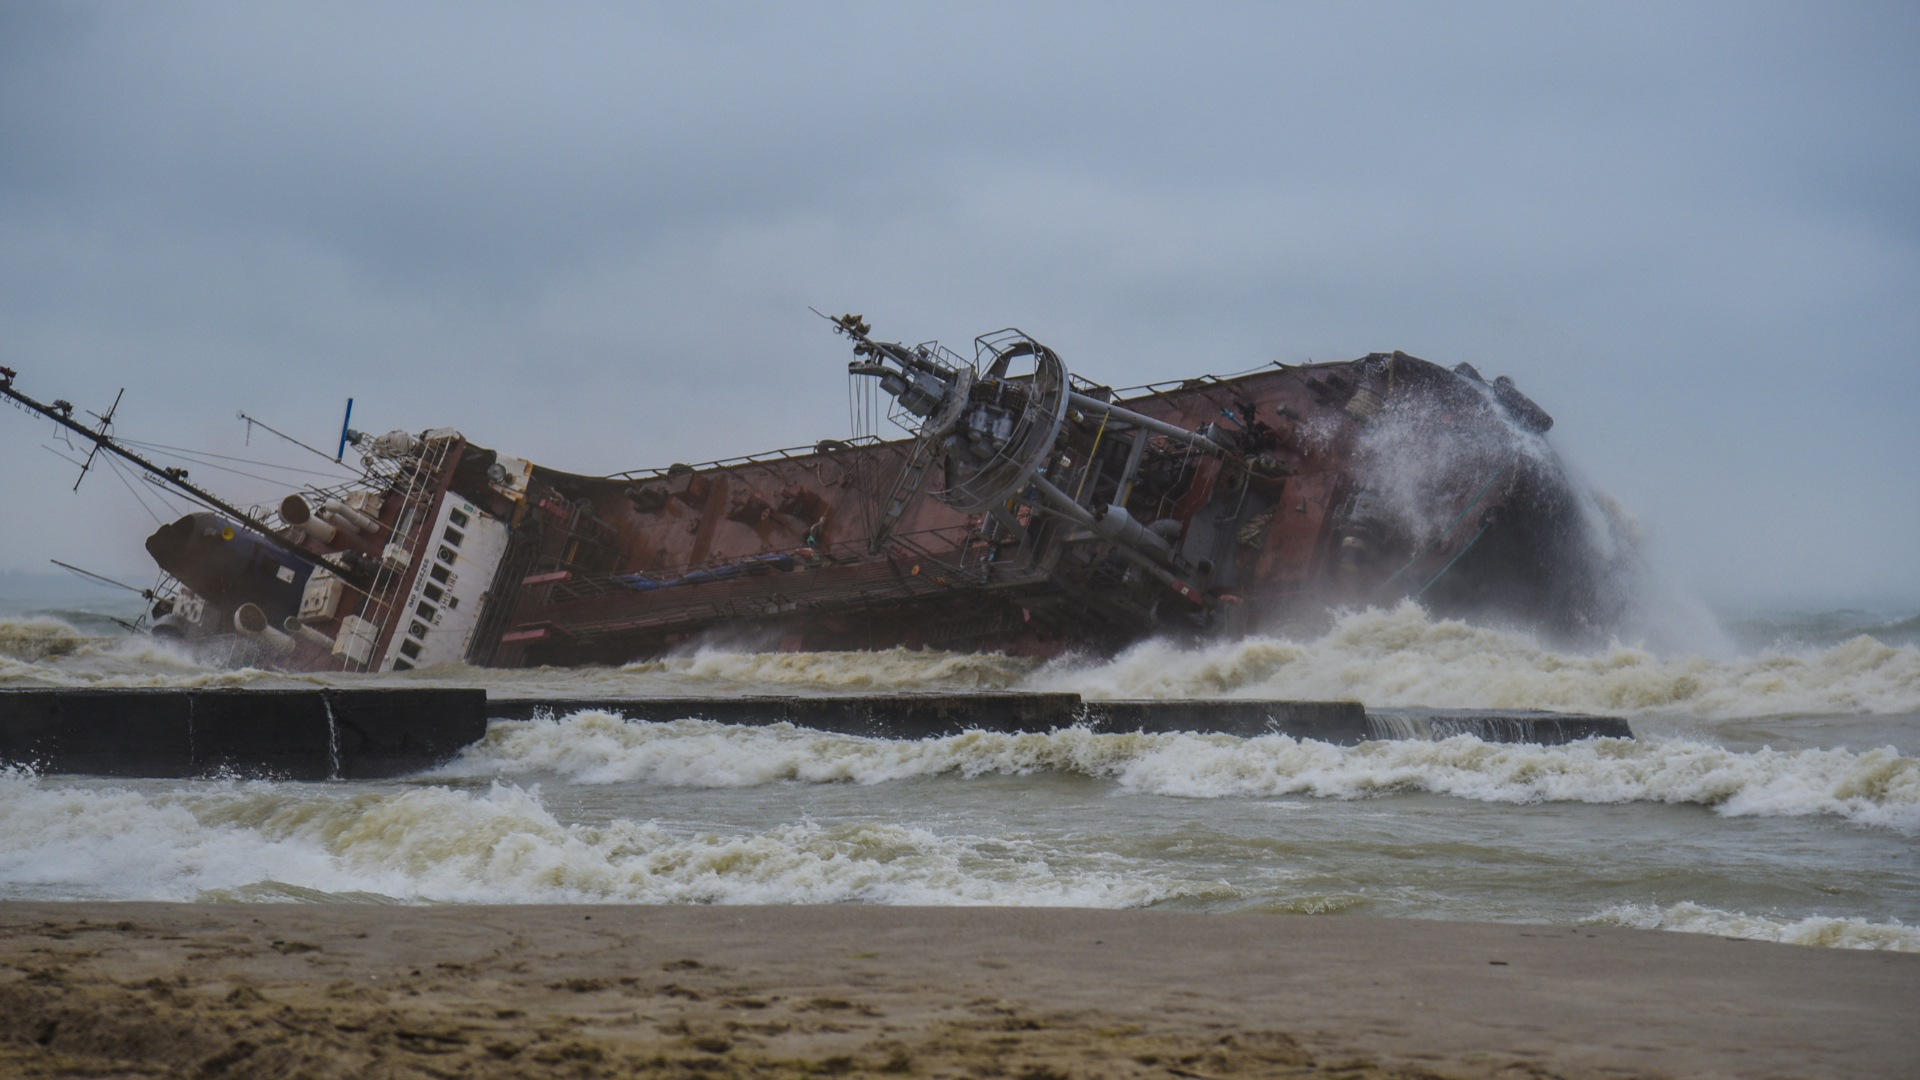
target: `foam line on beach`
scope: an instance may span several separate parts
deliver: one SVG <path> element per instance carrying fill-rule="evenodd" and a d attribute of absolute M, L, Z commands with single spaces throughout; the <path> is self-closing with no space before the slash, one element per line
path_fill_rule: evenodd
<path fill-rule="evenodd" d="M 1644 929 L 1709 934 L 1725 937 L 1822 947 L 1920 953 L 1920 927 L 1908 926 L 1897 920 L 1878 922 L 1852 917 L 1808 916 L 1797 920 L 1727 911 L 1687 901 L 1665 906 L 1628 904 L 1611 906 L 1595 915 L 1589 922 Z"/>

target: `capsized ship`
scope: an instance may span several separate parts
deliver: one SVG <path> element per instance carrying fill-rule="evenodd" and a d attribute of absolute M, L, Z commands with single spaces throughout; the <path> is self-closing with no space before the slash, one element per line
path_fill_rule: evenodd
<path fill-rule="evenodd" d="M 304 670 L 401 671 L 454 662 L 501 667 L 622 663 L 711 639 L 783 651 L 919 647 L 1041 655 L 1113 651 L 1152 635 L 1214 635 L 1315 625 L 1332 610 L 1416 599 L 1434 613 L 1524 624 L 1561 636 L 1603 630 L 1616 613 L 1605 585 L 1616 560 L 1544 437 L 1553 419 L 1504 377 L 1487 381 L 1467 363 L 1448 369 L 1400 352 L 1115 390 L 1072 373 L 1053 350 L 1015 328 L 976 338 L 971 360 L 935 344 L 878 341 L 859 315 L 833 320 L 853 348 L 850 376 L 878 389 L 909 438 L 836 440 L 716 462 L 594 476 L 564 473 L 470 443 L 452 428 L 351 437 L 363 460 L 359 483 L 292 493 L 270 514 L 237 509 L 71 418 L 14 390 L 12 372 L 0 376 L 0 391 L 139 466 L 207 507 L 160 528 L 145 543 L 164 575 L 151 632 L 229 651 L 234 660 Z"/>

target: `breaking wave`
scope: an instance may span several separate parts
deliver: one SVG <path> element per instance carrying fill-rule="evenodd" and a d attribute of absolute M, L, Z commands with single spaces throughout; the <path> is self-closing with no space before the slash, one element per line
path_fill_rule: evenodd
<path fill-rule="evenodd" d="M 214 664 L 176 643 L 117 630 L 113 635 L 93 635 L 58 619 L 42 617 L 0 617 L 0 687 L 177 688 L 230 687 L 293 687 L 323 684 L 367 685 L 366 677 L 331 674 L 297 674 Z"/>
<path fill-rule="evenodd" d="M 1723 936 L 1822 947 L 1909 952 L 1920 952 L 1920 927 L 1907 926 L 1896 920 L 1879 924 L 1862 919 L 1817 916 L 1788 920 L 1725 911 L 1684 901 L 1664 908 L 1648 905 L 1617 905 L 1601 912 L 1588 921 L 1636 928 L 1712 934 Z"/>
<path fill-rule="evenodd" d="M 1856 823 L 1920 833 L 1920 760 L 1889 750 L 1738 751 L 1682 739 L 1595 739 L 1564 746 L 1488 743 L 1467 735 L 1436 742 L 1392 741 L 1345 747 L 1275 735 L 1250 739 L 1198 734 L 1104 734 L 1076 728 L 1041 734 L 970 733 L 928 740 L 888 740 L 822 733 L 785 725 L 742 727 L 689 719 L 665 724 L 632 724 L 606 712 L 589 711 L 554 721 L 495 722 L 486 739 L 446 768 L 447 775 L 557 776 L 581 785 L 644 782 L 693 787 L 742 787 L 781 782 L 877 784 L 918 777 L 1057 772 L 1107 779 L 1138 793 L 1191 798 L 1300 795 L 1348 799 L 1419 790 L 1487 802 L 1647 802 L 1702 805 L 1728 816 L 1834 815 Z"/>
<path fill-rule="evenodd" d="M 1549 649 L 1523 634 L 1430 617 L 1413 603 L 1344 614 L 1326 634 L 1301 640 L 1261 635 L 1198 647 L 1150 640 L 1109 659 L 1062 658 L 1047 662 L 1022 657 L 897 649 L 852 653 L 766 653 L 708 650 L 615 668 L 498 670 L 453 665 L 402 675 L 295 674 L 214 667 L 153 638 L 95 638 L 53 619 L 0 619 L 0 686 L 140 686 L 463 685 L 484 687 L 497 696 L 610 697 L 1023 690 L 1072 691 L 1091 699 L 1257 698 L 1357 700 L 1371 707 L 1543 709 L 1711 721 L 1769 716 L 1920 712 L 1920 645 L 1888 645 L 1864 633 L 1825 647 L 1765 652 L 1737 660 L 1665 654 L 1623 643 L 1586 653 Z"/>
<path fill-rule="evenodd" d="M 83 633 L 64 621 L 45 617 L 0 618 L 0 665 L 25 661 L 29 663 L 72 655 L 86 645 L 105 640 Z M 0 679 L 4 678 L 5 666 L 0 666 Z"/>
<path fill-rule="evenodd" d="M 62 899 L 136 899 L 222 901 L 781 903 L 871 902 L 892 904 L 1135 907 L 1177 896 L 1208 896 L 1221 887 L 1127 866 L 1055 868 L 1058 853 L 1041 842 L 938 834 L 923 828 L 873 822 L 827 826 L 802 821 L 755 831 L 692 831 L 618 818 L 603 825 L 563 824 L 542 803 L 539 790 L 498 783 L 474 793 L 429 786 L 395 794 L 327 795 L 287 785 L 232 783 L 155 795 L 120 789 L 56 788 L 14 770 L 0 775 L 0 876 L 14 896 L 47 893 Z"/>
<path fill-rule="evenodd" d="M 1161 641 L 1146 642 L 1102 663 L 1054 662 L 1025 679 L 1026 688 L 1071 690 L 1089 698 L 1250 698 L 1358 700 L 1373 707 L 1505 708 L 1683 716 L 1710 719 L 1794 714 L 1920 712 L 1920 647 L 1888 646 L 1864 634 L 1822 650 L 1721 661 L 1698 656 L 1661 657 L 1641 647 L 1617 644 L 1592 653 L 1567 653 L 1543 647 L 1524 635 L 1431 618 L 1410 601 L 1392 609 L 1347 614 L 1323 637 L 1303 642 L 1261 636 L 1192 649 Z"/>
<path fill-rule="evenodd" d="M 693 693 L 782 692 L 828 693 L 973 691 L 1015 689 L 1041 665 L 1038 660 L 994 654 L 977 654 L 895 648 L 870 652 L 770 653 L 697 652 L 693 655 L 634 664 L 618 669 L 617 678 L 624 683 L 646 685 L 656 693 L 678 692 Z"/>
<path fill-rule="evenodd" d="M 865 903 L 1133 908 L 1173 901 L 1202 909 L 1325 912 L 1366 906 L 1367 896 L 1351 893 L 1270 896 L 1248 910 L 1249 893 L 1224 881 L 1144 866 L 1136 858 L 1024 836 L 982 837 L 875 820 L 823 826 L 806 820 L 762 828 L 702 829 L 615 818 L 603 824 L 566 824 L 544 805 L 539 788 L 500 782 L 470 790 L 428 785 L 399 792 L 352 792 L 254 782 L 199 784 L 160 793 L 53 785 L 21 770 L 0 770 L 0 878 L 8 898 L 230 902 L 422 903 Z M 1684 902 L 1667 907 L 1621 904 L 1587 917 L 1584 922 L 1732 936 L 1827 947 L 1920 951 L 1920 927 L 1855 918 L 1754 916 Z"/>

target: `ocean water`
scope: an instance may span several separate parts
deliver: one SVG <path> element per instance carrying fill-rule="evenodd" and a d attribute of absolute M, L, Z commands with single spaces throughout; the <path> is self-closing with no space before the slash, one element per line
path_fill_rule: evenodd
<path fill-rule="evenodd" d="M 1319 638 L 1258 637 L 1196 649 L 1151 641 L 1111 660 L 1033 660 L 901 650 L 867 654 L 768 654 L 713 648 L 619 669 L 496 671 L 444 668 L 374 679 L 220 670 L 118 629 L 114 599 L 0 614 L 0 686 L 484 685 L 494 697 L 1057 689 L 1106 698 L 1292 697 L 1357 699 L 1370 707 L 1543 708 L 1628 716 L 1639 738 L 1546 747 L 1484 743 L 1471 737 L 1342 747 L 1281 737 L 1109 734 L 1080 730 L 901 741 L 693 721 L 640 725 L 603 710 L 491 726 L 486 739 L 437 771 L 387 782 L 290 783 L 243 776 L 191 781 L 124 781 L 0 771 L 0 898 L 365 903 L 598 902 L 1074 905 L 1624 925 L 1839 947 L 1920 951 L 1920 622 L 1909 612 L 1778 613 L 1730 619 L 1713 649 L 1660 651 L 1625 643 L 1585 652 L 1556 651 L 1524 635 L 1433 619 L 1413 605 L 1347 614 Z"/>

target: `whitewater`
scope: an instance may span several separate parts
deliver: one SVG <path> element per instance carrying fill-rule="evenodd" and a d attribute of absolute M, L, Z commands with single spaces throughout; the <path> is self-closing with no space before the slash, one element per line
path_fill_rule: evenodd
<path fill-rule="evenodd" d="M 707 722 L 631 723 L 610 708 L 492 724 L 486 738 L 437 770 L 389 782 L 293 783 L 248 775 L 160 782 L 39 775 L 18 762 L 0 771 L 0 898 L 447 904 L 505 902 L 1001 904 L 1393 916 L 1632 926 L 1833 947 L 1920 950 L 1920 619 L 1824 612 L 1750 621 L 1741 640 L 1693 652 L 1626 643 L 1570 652 L 1513 632 L 1436 619 L 1409 604 L 1345 614 L 1319 637 L 1254 637 L 1200 647 L 1148 641 L 1114 658 L 1029 659 L 905 650 L 851 654 L 762 653 L 711 644 L 653 662 L 604 669 L 506 671 L 442 668 L 373 678 L 214 669 L 75 606 L 0 616 L 0 687 L 400 685 L 480 685 L 496 699 L 1066 689 L 1090 699 L 1278 698 L 1359 700 L 1375 711 L 1415 708 L 1540 708 L 1628 717 L 1637 736 L 1550 747 L 1485 743 L 1470 736 L 1341 747 L 1277 735 L 1121 734 L 1073 728 L 1040 734 L 968 733 L 930 740 L 892 740 Z"/>

